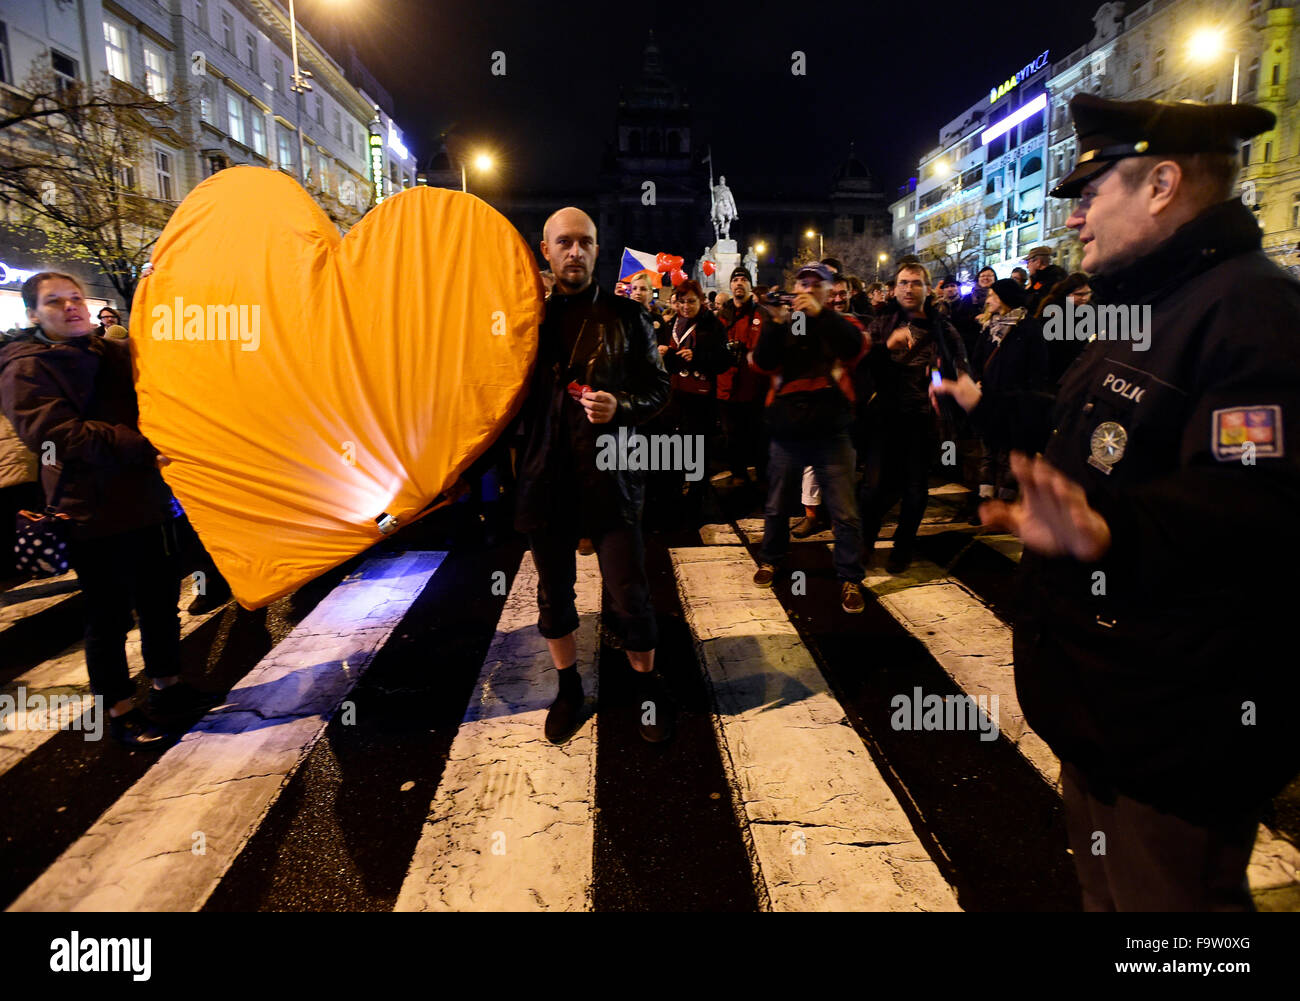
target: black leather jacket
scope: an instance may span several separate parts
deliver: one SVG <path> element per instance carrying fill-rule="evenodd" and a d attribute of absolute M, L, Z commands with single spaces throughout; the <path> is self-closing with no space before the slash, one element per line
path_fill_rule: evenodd
<path fill-rule="evenodd" d="M 670 379 L 660 357 L 650 315 L 636 302 L 613 294 L 594 285 L 572 297 L 555 294 L 547 301 L 547 316 L 539 332 L 539 354 L 530 392 L 523 411 L 524 445 L 520 455 L 516 523 L 520 532 L 539 532 L 558 525 L 576 504 L 580 510 L 583 535 L 620 525 L 638 525 L 644 500 L 645 471 L 597 468 L 598 437 L 607 434 L 617 436 L 621 426 L 630 429 L 653 418 L 669 401 Z M 590 424 L 583 409 L 566 391 L 571 380 L 614 395 L 618 402 L 614 418 L 605 425 Z M 569 357 L 564 358 L 562 325 L 565 320 L 581 322 L 581 331 Z"/>

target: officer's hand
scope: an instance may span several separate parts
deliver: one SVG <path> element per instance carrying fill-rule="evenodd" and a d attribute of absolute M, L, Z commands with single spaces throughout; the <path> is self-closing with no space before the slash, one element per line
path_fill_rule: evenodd
<path fill-rule="evenodd" d="M 611 393 L 603 391 L 592 391 L 583 393 L 580 401 L 585 410 L 588 420 L 594 424 L 601 424 L 608 423 L 613 418 L 617 408 L 617 400 Z"/>
<path fill-rule="evenodd" d="M 1020 485 L 1020 498 L 1013 504 L 997 501 L 985 502 L 980 509 L 982 525 L 1014 533 L 1029 549 L 1046 556 L 1071 556 L 1085 562 L 1097 561 L 1109 550 L 1112 541 L 1109 527 L 1102 516 L 1089 506 L 1084 490 L 1040 457 L 1031 458 L 1019 451 L 1011 454 L 1011 471 Z"/>
<path fill-rule="evenodd" d="M 931 383 L 929 392 L 932 403 L 938 409 L 938 396 L 943 395 L 952 396 L 967 414 L 974 409 L 982 397 L 981 385 L 976 382 L 965 372 L 960 372 L 957 380 L 944 379 L 938 384 Z"/>
<path fill-rule="evenodd" d="M 823 308 L 816 298 L 816 297 L 809 293 L 805 292 L 796 295 L 793 305 L 795 309 L 802 312 L 811 317 L 819 315 Z"/>

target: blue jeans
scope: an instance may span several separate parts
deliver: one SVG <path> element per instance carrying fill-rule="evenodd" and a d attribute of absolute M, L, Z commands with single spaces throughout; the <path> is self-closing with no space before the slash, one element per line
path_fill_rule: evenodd
<path fill-rule="evenodd" d="M 811 466 L 822 493 L 822 501 L 832 522 L 834 540 L 834 563 L 837 576 L 842 580 L 860 583 L 864 575 L 862 560 L 862 529 L 854 489 L 855 454 L 847 432 L 838 432 L 825 437 L 802 440 L 771 440 L 768 469 L 769 488 L 765 510 L 765 525 L 759 560 L 775 565 L 782 563 L 789 552 L 789 515 L 800 499 L 802 473 L 805 466 Z"/>

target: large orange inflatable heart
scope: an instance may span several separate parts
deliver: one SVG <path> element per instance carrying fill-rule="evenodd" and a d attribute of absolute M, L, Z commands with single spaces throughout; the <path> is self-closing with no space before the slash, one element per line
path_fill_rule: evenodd
<path fill-rule="evenodd" d="M 420 516 L 490 444 L 520 407 L 536 351 L 543 292 L 532 254 L 515 228 L 489 205 L 467 194 L 422 186 L 398 194 L 368 213 L 345 237 L 295 180 L 273 169 L 238 167 L 221 171 L 195 188 L 172 216 L 153 253 L 155 272 L 140 284 L 133 303 L 132 334 L 142 431 L 170 462 L 163 474 L 243 607 L 261 607 L 380 540 L 377 520 L 386 514 L 405 524 Z"/>

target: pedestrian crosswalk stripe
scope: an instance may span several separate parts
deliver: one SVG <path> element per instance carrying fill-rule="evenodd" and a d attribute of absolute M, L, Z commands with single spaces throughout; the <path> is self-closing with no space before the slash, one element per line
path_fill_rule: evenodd
<path fill-rule="evenodd" d="M 670 550 L 685 615 L 702 658 L 715 703 L 715 730 L 733 789 L 733 800 L 753 859 L 760 903 L 775 911 L 833 910 L 950 911 L 959 909 L 954 892 L 913 831 L 905 813 L 856 733 L 845 724 L 845 714 L 774 593 L 752 584 L 754 563 L 744 551 L 710 547 Z"/>
<path fill-rule="evenodd" d="M 33 667 L 0 690 L 0 695 L 10 696 L 17 701 L 20 688 L 25 697 L 57 694 L 90 698 L 83 642 L 78 641 L 53 658 Z M 36 728 L 10 728 L 5 719 L 0 718 L 0 777 L 60 732 L 59 726 Z M 128 668 L 134 680 L 145 670 L 139 628 L 135 626 L 127 635 L 125 648 Z M 182 640 L 220 612 L 215 610 L 199 616 L 191 616 L 184 612 L 180 613 Z M 71 723 L 71 719 L 63 719 L 64 728 Z"/>
<path fill-rule="evenodd" d="M 21 621 L 49 608 L 62 603 L 78 592 L 79 588 L 75 573 L 70 572 L 56 577 L 27 581 L 0 594 L 0 635 Z"/>
<path fill-rule="evenodd" d="M 226 705 L 206 716 L 128 790 L 11 905 L 10 910 L 180 911 L 200 909 L 323 731 L 329 720 L 447 554 L 415 552 L 392 558 L 372 558 L 339 585 L 231 691 Z"/>
<path fill-rule="evenodd" d="M 596 721 L 590 714 L 577 733 L 561 746 L 552 745 L 542 733 L 547 708 L 556 695 L 557 681 L 545 641 L 537 630 L 537 573 L 531 552 L 525 552 L 462 722 L 453 742 L 427 820 L 396 903 L 397 911 L 591 910 L 596 746 Z M 594 559 L 577 561 L 576 605 L 581 619 L 577 635 L 578 663 L 592 706 L 596 693 L 596 623 L 601 601 L 601 578 Z"/>

